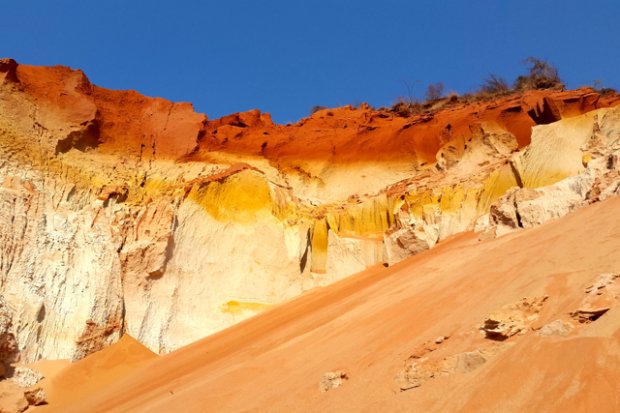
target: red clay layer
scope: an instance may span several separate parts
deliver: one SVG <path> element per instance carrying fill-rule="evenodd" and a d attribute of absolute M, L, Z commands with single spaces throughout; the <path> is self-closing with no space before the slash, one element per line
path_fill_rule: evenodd
<path fill-rule="evenodd" d="M 292 125 L 286 126 L 274 124 L 268 114 L 262 114 L 257 110 L 228 116 L 207 123 L 205 137 L 199 142 L 202 153 L 214 150 L 236 153 L 262 155 L 269 159 L 282 161 L 300 159 L 329 159 L 333 161 L 386 160 L 404 160 L 417 159 L 421 162 L 434 162 L 438 149 L 449 142 L 460 142 L 463 146 L 475 132 L 477 124 L 487 128 L 496 126 L 514 134 L 520 146 L 529 144 L 532 125 L 547 123 L 602 107 L 612 106 L 620 102 L 618 95 L 603 97 L 591 89 L 580 89 L 573 91 L 529 91 L 519 95 L 513 95 L 486 102 L 447 104 L 445 108 L 432 113 L 403 117 L 386 110 L 378 111 L 364 105 L 359 108 L 345 107 L 322 110 Z"/>
<path fill-rule="evenodd" d="M 40 111 L 56 121 L 88 128 L 96 137 L 99 152 L 108 153 L 124 153 L 128 155 L 189 160 L 206 159 L 210 151 L 263 156 L 277 163 L 299 160 L 329 160 L 333 162 L 376 161 L 412 161 L 432 163 L 438 150 L 447 143 L 462 147 L 481 128 L 497 127 L 513 133 L 522 147 L 529 143 L 531 127 L 576 115 L 598 108 L 612 106 L 620 102 L 620 94 L 610 94 L 603 96 L 588 88 L 571 91 L 536 90 L 476 103 L 443 102 L 443 107 L 433 112 L 404 117 L 387 110 L 375 110 L 365 105 L 355 108 L 349 106 L 322 110 L 291 125 L 274 124 L 269 114 L 256 110 L 234 114 L 209 121 L 205 115 L 196 113 L 190 103 L 176 103 L 160 98 L 146 97 L 134 91 L 115 91 L 93 86 L 83 72 L 62 66 L 46 67 L 20 65 L 9 59 L 1 59 L 0 64 L 0 84 L 12 84 L 36 104 Z"/>

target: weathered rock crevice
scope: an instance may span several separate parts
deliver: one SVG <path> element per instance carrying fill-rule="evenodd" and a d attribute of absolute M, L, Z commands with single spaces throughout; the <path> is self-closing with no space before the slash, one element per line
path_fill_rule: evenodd
<path fill-rule="evenodd" d="M 58 141 L 55 148 L 55 154 L 65 153 L 74 148 L 82 152 L 95 148 L 100 144 L 99 135 L 99 127 L 97 119 L 84 123 L 86 123 L 81 130 L 70 132 L 67 137 Z"/>

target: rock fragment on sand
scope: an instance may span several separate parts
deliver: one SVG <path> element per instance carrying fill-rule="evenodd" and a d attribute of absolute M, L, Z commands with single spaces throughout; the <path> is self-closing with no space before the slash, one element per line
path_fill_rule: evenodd
<path fill-rule="evenodd" d="M 543 297 L 525 298 L 511 305 L 505 306 L 502 309 L 492 312 L 481 327 L 488 339 L 499 341 L 505 340 L 517 334 L 525 331 L 538 317 L 544 303 L 548 297 L 543 295 Z"/>
<path fill-rule="evenodd" d="M 620 289 L 617 284 L 617 280 L 620 278 L 620 274 L 608 273 L 603 273 L 598 276 L 590 286 L 585 289 L 585 296 L 578 309 L 570 313 L 571 317 L 580 323 L 585 324 L 595 321 L 616 305 L 618 299 L 620 295 Z"/>
<path fill-rule="evenodd" d="M 537 333 L 540 336 L 560 336 L 564 337 L 570 335 L 574 328 L 572 324 L 566 321 L 557 319 L 543 326 Z"/>
<path fill-rule="evenodd" d="M 396 377 L 396 382 L 401 392 L 419 387 L 429 380 L 452 375 L 453 373 L 467 374 L 481 367 L 487 360 L 495 355 L 498 350 L 495 348 L 485 348 L 456 354 L 442 358 L 431 357 L 433 356 L 419 358 L 411 356 L 405 363 L 404 368 L 400 371 Z"/>
<path fill-rule="evenodd" d="M 40 405 L 47 404 L 47 398 L 45 393 L 42 388 L 38 388 L 24 392 L 24 396 L 30 406 L 31 405 L 37 406 Z"/>
<path fill-rule="evenodd" d="M 603 315 L 609 310 L 609 307 L 602 307 L 598 308 L 582 308 L 570 313 L 571 317 L 572 317 L 577 321 L 582 324 L 587 324 L 595 321 Z"/>
<path fill-rule="evenodd" d="M 330 372 L 326 372 L 323 377 L 319 385 L 321 392 L 325 392 L 339 387 L 349 378 L 347 373 L 343 371 L 334 371 Z"/>

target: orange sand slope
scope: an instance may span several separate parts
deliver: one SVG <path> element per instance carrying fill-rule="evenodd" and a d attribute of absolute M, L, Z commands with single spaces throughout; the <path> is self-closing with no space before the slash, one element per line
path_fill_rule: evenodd
<path fill-rule="evenodd" d="M 162 357 L 155 359 L 114 384 L 102 385 L 98 392 L 68 407 L 64 405 L 50 411 L 75 412 L 302 412 L 327 411 L 350 412 L 492 412 L 620 412 L 620 309 L 618 305 L 620 286 L 620 239 L 619 198 L 612 198 L 547 224 L 488 241 L 480 241 L 475 234 L 465 233 L 390 268 L 375 268 L 310 293 L 217 334 Z M 67 374 L 66 391 L 82 378 Z"/>
<path fill-rule="evenodd" d="M 48 397 L 49 405 L 38 407 L 37 412 L 47 412 L 49 408 L 53 408 L 73 402 L 96 392 L 103 386 L 113 383 L 134 369 L 141 366 L 156 357 L 156 355 L 126 334 L 116 343 L 68 366 L 56 372 L 48 372 L 36 365 L 34 367 L 44 372 L 46 376 L 52 376 L 41 383 Z"/>

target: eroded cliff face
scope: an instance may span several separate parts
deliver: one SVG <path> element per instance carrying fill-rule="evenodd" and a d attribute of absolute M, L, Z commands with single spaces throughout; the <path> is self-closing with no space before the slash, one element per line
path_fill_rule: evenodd
<path fill-rule="evenodd" d="M 617 95 L 601 96 L 589 89 L 566 92 L 534 91 L 493 101 L 462 104 L 447 101 L 435 111 L 407 118 L 365 106 L 322 110 L 290 126 L 275 125 L 267 114 L 253 111 L 211 120 L 194 112 L 190 104 L 145 97 L 131 91 L 111 91 L 93 86 L 82 72 L 63 67 L 32 67 L 6 59 L 0 61 L 0 355 L 5 362 L 82 357 L 115 341 L 126 332 L 156 352 L 168 352 L 228 326 L 316 286 L 325 285 L 376 264 L 393 264 L 454 234 L 476 228 L 487 236 L 538 224 L 580 206 L 617 193 L 620 109 Z"/>

